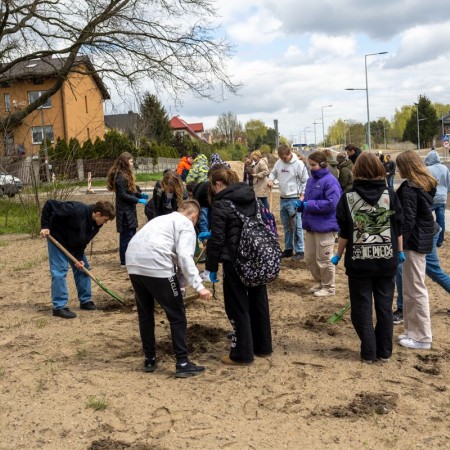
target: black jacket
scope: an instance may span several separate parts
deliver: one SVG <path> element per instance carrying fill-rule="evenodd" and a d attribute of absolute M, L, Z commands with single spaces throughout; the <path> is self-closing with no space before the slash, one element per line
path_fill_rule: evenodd
<path fill-rule="evenodd" d="M 435 188 L 430 192 L 426 192 L 411 181 L 405 180 L 397 190 L 397 194 L 403 208 L 404 220 L 402 228 L 404 247 L 406 249 L 426 254 L 432 252 L 433 238 L 435 231 L 435 225 L 433 216 L 431 211 L 431 207 L 436 190 Z"/>
<path fill-rule="evenodd" d="M 391 177 L 395 175 L 396 169 L 396 165 L 394 161 L 392 160 L 388 161 L 385 161 L 384 164 L 383 164 L 386 171 L 386 175 L 387 177 Z"/>
<path fill-rule="evenodd" d="M 398 237 L 401 233 L 401 227 L 403 219 L 402 208 L 394 191 L 386 186 L 385 180 L 355 180 L 351 189 L 342 195 L 337 207 L 337 218 L 340 229 L 340 237 L 348 240 L 345 253 L 345 259 L 346 275 L 359 278 L 381 276 L 395 276 L 398 264 Z"/>
<path fill-rule="evenodd" d="M 228 200 L 232 201 L 238 210 L 248 217 L 253 217 L 256 215 L 257 205 L 254 189 L 245 183 L 237 183 L 229 186 L 215 195 L 212 205 L 211 224 L 211 231 L 212 235 L 207 244 L 207 258 L 206 269 L 213 272 L 217 272 L 219 263 L 226 261 L 231 262 L 235 261 L 235 257 L 240 238 L 242 227 L 242 222 L 229 205 Z"/>
<path fill-rule="evenodd" d="M 128 186 L 126 178 L 119 172 L 115 180 L 116 206 L 116 226 L 118 233 L 126 229 L 137 229 L 138 225 L 136 206 L 138 200 L 141 196 L 140 192 L 132 192 L 128 190 Z"/>
<path fill-rule="evenodd" d="M 156 217 L 163 215 L 169 214 L 175 211 L 177 211 L 179 206 L 177 200 L 175 193 L 170 202 L 171 207 L 169 209 L 166 205 L 166 194 L 164 190 L 161 185 L 159 180 L 155 185 L 153 192 L 153 196 L 151 200 L 146 204 L 145 209 L 145 213 L 149 221 Z M 183 200 L 186 200 L 188 198 L 188 194 L 186 190 L 183 193 Z"/>
<path fill-rule="evenodd" d="M 193 198 L 198 201 L 201 207 L 204 208 L 210 208 L 210 206 L 208 194 L 209 188 L 209 182 L 207 181 L 199 183 L 194 187 L 193 192 Z"/>
<path fill-rule="evenodd" d="M 356 147 L 354 155 L 348 156 L 348 159 L 352 161 L 353 164 L 355 164 L 358 157 L 362 152 L 361 151 L 358 147 L 357 149 Z"/>
<path fill-rule="evenodd" d="M 85 249 L 87 245 L 95 236 L 101 228 L 92 218 L 93 210 L 94 206 L 73 201 L 63 202 L 55 200 L 48 200 L 44 205 L 41 217 L 41 228 L 50 230 L 51 235 L 79 260 L 81 260 Z"/>

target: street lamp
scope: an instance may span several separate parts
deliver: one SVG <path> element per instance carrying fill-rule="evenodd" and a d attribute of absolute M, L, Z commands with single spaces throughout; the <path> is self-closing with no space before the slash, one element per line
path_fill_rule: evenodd
<path fill-rule="evenodd" d="M 332 105 L 321 106 L 322 118 L 322 122 L 323 138 L 323 143 L 324 147 L 326 147 L 325 142 L 324 124 L 324 119 L 323 110 L 324 108 L 328 108 L 334 106 Z"/>
<path fill-rule="evenodd" d="M 309 127 L 304 127 L 304 131 L 303 129 L 304 134 L 305 146 L 307 146 L 307 130 L 311 128 Z"/>
<path fill-rule="evenodd" d="M 420 121 L 423 121 L 428 119 L 426 118 L 419 119 L 419 105 L 418 103 L 414 103 L 414 106 L 415 104 L 417 108 L 416 109 L 417 127 L 417 131 L 418 147 L 418 151 L 420 155 L 421 146 L 420 148 Z"/>
<path fill-rule="evenodd" d="M 317 148 L 317 142 L 316 129 L 316 125 L 321 123 L 323 122 L 316 122 L 316 120 L 321 120 L 319 119 L 315 119 L 313 123 L 314 127 L 314 133 L 315 145 Z"/>
<path fill-rule="evenodd" d="M 371 134 L 370 125 L 369 102 L 369 91 L 368 86 L 367 63 L 367 57 L 370 56 L 381 55 L 389 53 L 387 52 L 378 52 L 376 53 L 366 54 L 365 57 L 365 77 L 366 87 L 357 89 L 355 88 L 348 88 L 345 90 L 365 90 L 366 92 L 366 96 L 367 118 L 367 142 L 369 153 L 371 150 Z"/>

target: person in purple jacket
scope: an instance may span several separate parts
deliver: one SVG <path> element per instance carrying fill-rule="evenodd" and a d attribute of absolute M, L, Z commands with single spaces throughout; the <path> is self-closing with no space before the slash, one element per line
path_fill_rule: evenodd
<path fill-rule="evenodd" d="M 335 295 L 335 267 L 330 261 L 333 251 L 336 235 L 339 229 L 336 217 L 336 209 L 342 192 L 339 182 L 331 173 L 328 168 L 327 158 L 323 152 L 318 151 L 311 154 L 308 158 L 308 162 L 311 172 L 311 176 L 307 182 L 303 201 L 298 200 L 296 205 L 303 213 L 303 220 L 302 225 L 305 232 L 305 263 L 317 283 L 310 291 L 317 297 L 323 297 Z"/>

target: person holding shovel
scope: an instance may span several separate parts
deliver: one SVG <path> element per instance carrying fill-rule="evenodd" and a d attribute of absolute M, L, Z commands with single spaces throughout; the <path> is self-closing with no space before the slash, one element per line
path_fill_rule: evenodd
<path fill-rule="evenodd" d="M 92 300 L 91 283 L 91 278 L 80 269 L 84 267 L 90 269 L 84 252 L 87 245 L 96 235 L 104 224 L 115 218 L 115 209 L 113 203 L 106 201 L 100 201 L 93 205 L 88 205 L 73 201 L 63 202 L 55 200 L 48 200 L 44 205 L 41 217 L 41 226 L 40 237 L 46 237 L 51 235 L 78 260 L 77 264 L 70 259 L 48 239 L 48 246 L 49 260 L 52 279 L 51 287 L 53 308 L 53 316 L 69 319 L 75 318 L 76 314 L 68 308 L 68 292 L 66 280 L 69 263 L 72 269 L 80 303 L 80 309 L 95 311 L 96 307 Z"/>
<path fill-rule="evenodd" d="M 144 372 L 154 372 L 157 366 L 156 355 L 154 308 L 156 299 L 165 312 L 170 324 L 173 349 L 176 359 L 176 378 L 185 378 L 201 374 L 206 369 L 189 361 L 186 338 L 187 324 L 184 305 L 178 277 L 174 268 L 175 264 L 180 268 L 186 280 L 197 292 L 200 298 L 206 300 L 211 298 L 211 292 L 204 287 L 194 260 L 194 253 L 197 239 L 194 227 L 198 220 L 200 212 L 200 204 L 194 200 L 187 200 L 178 207 L 178 211 L 159 216 L 147 223 L 130 241 L 126 254 L 126 265 L 135 294 L 141 338 L 145 357 Z"/>

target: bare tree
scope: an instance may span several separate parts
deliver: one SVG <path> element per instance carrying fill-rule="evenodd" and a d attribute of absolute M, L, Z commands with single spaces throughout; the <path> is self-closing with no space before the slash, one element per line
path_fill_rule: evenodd
<path fill-rule="evenodd" d="M 222 113 L 219 117 L 216 123 L 216 126 L 213 130 L 214 135 L 223 141 L 227 143 L 234 143 L 241 134 L 243 130 L 242 124 L 238 120 L 236 114 L 229 112 L 227 113 Z"/>
<path fill-rule="evenodd" d="M 223 65 L 231 53 L 230 43 L 219 37 L 210 21 L 215 15 L 212 0 L 1 0 L 0 5 L 0 83 L 7 83 L 17 77 L 17 67 L 30 67 L 35 59 L 46 59 L 48 63 L 59 60 L 55 67 L 57 75 L 51 88 L 30 104 L 0 120 L 0 128 L 4 130 L 12 129 L 60 89 L 71 71 L 107 77 L 114 82 L 125 79 L 132 87 L 149 78 L 157 88 L 163 89 L 177 99 L 182 92 L 190 91 L 199 96 L 212 98 L 216 92 L 235 92 L 238 86 L 232 82 Z M 91 64 L 83 56 L 88 56 Z"/>

